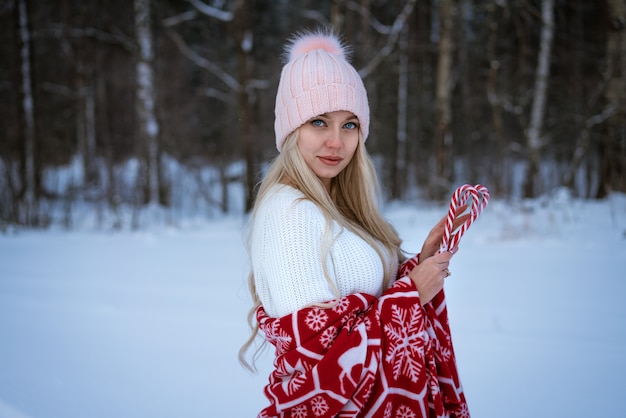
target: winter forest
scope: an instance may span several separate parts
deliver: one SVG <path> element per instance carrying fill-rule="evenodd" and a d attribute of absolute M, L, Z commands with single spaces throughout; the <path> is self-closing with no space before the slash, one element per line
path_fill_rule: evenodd
<path fill-rule="evenodd" d="M 442 202 L 458 182 L 487 183 L 493 195 L 506 200 L 543 196 L 563 187 L 577 197 L 587 199 L 603 198 L 613 191 L 626 192 L 626 3 L 622 0 L 313 0 L 139 0 L 129 1 L 66 0 L 3 0 L 0 4 L 0 89 L 3 99 L 0 103 L 0 227 L 11 225 L 45 227 L 56 224 L 71 228 L 79 222 L 76 213 L 95 213 L 94 223 L 115 228 L 140 226 L 142 214 L 152 213 L 174 222 L 182 213 L 208 217 L 231 213 L 244 213 L 250 208 L 264 165 L 274 157 L 273 109 L 283 43 L 297 30 L 324 27 L 336 29 L 352 47 L 352 61 L 367 85 L 372 115 L 371 133 L 367 145 L 376 162 L 388 201 L 417 199 Z"/>
<path fill-rule="evenodd" d="M 418 252 L 431 227 L 446 213 L 450 195 L 460 183 L 482 183 L 492 195 L 485 213 L 464 238 L 445 283 L 455 354 L 473 418 L 624 417 L 623 396 L 626 367 L 626 280 L 626 0 L 0 0 L 0 342 L 0 418 L 150 418 L 252 417 L 269 404 L 263 389 L 273 368 L 273 350 L 261 350 L 257 374 L 249 374 L 237 361 L 237 352 L 250 335 L 246 319 L 252 303 L 247 283 L 250 270 L 245 244 L 248 213 L 266 166 L 277 154 L 274 135 L 274 104 L 284 43 L 298 30 L 332 27 L 352 47 L 351 60 L 366 84 L 372 113 L 368 145 L 384 188 L 383 214 L 399 232 L 405 252 Z"/>

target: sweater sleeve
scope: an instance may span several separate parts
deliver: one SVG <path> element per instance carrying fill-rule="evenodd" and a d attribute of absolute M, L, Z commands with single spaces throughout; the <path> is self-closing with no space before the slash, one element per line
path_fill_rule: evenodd
<path fill-rule="evenodd" d="M 278 317 L 291 313 L 310 305 L 334 299 L 336 296 L 324 275 L 321 258 L 322 237 L 325 226 L 325 221 L 320 211 L 312 202 L 295 198 L 290 194 L 279 194 L 265 201 L 256 216 L 250 246 L 252 266 L 255 278 L 256 291 L 268 315 Z M 336 283 L 336 279 L 331 259 L 326 261 L 331 279 Z"/>

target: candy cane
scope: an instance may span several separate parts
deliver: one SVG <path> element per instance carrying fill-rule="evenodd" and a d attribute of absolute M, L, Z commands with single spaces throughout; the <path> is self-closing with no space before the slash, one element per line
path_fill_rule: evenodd
<path fill-rule="evenodd" d="M 466 184 L 457 188 L 452 196 L 446 221 L 443 238 L 440 247 L 440 252 L 447 251 L 456 252 L 460 239 L 471 225 L 487 206 L 490 196 L 487 188 L 479 184 L 474 186 Z M 458 208 L 466 204 L 471 198 L 470 211 L 470 216 L 456 231 L 452 231 L 454 220 L 456 217 L 456 212 Z"/>

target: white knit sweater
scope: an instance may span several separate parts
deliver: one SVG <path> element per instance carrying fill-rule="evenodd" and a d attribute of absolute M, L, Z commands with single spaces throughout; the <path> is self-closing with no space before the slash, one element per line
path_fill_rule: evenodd
<path fill-rule="evenodd" d="M 277 185 L 272 188 L 260 204 L 251 233 L 250 253 L 257 294 L 267 314 L 273 317 L 280 317 L 310 305 L 335 299 L 335 295 L 324 275 L 321 258 L 322 238 L 326 222 L 319 208 L 310 200 L 298 200 L 304 196 L 300 191 L 285 185 Z M 376 251 L 357 235 L 333 222 L 333 236 L 337 237 L 332 246 L 327 260 L 328 272 L 342 296 L 358 292 L 363 292 L 377 296 L 382 295 L 383 265 Z M 397 262 L 390 254 L 386 261 L 392 269 L 397 268 Z"/>

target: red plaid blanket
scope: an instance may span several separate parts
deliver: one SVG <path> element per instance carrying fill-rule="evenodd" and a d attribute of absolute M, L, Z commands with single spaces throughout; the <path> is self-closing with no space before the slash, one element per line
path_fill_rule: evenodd
<path fill-rule="evenodd" d="M 266 339 L 276 347 L 275 369 L 264 390 L 271 404 L 260 413 L 258 417 L 398 417 L 402 418 L 469 417 L 469 413 L 457 372 L 447 315 L 444 291 L 440 292 L 432 301 L 422 307 L 415 286 L 407 273 L 417 264 L 417 257 L 405 262 L 399 272 L 400 278 L 379 298 L 363 293 L 348 295 L 332 308 L 310 307 L 280 318 L 269 318 L 261 306 L 257 312 L 257 319 Z"/>

